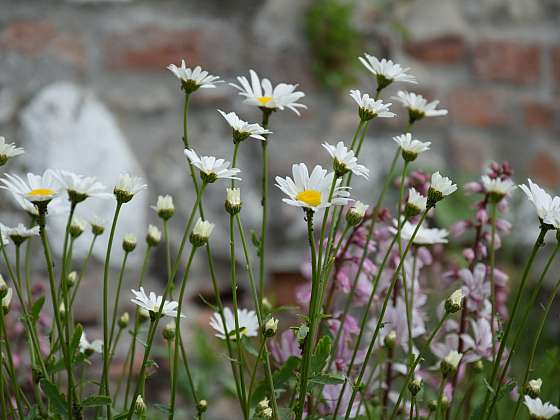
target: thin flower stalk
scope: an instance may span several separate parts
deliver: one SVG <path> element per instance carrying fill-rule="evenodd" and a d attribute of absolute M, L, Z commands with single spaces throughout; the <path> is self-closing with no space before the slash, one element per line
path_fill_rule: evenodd
<path fill-rule="evenodd" d="M 109 347 L 110 349 L 113 343 L 113 339 L 115 332 L 116 325 L 118 320 L 118 312 L 120 296 L 121 289 L 122 283 L 126 270 L 126 266 L 128 258 L 130 252 L 125 251 L 123 256 L 119 273 L 113 306 L 113 311 L 111 319 L 111 324 L 109 338 Z"/>
<path fill-rule="evenodd" d="M 84 276 L 87 271 L 93 250 L 97 239 L 99 235 L 93 234 L 92 238 L 85 257 L 82 263 L 80 271 L 75 285 L 73 288 L 72 295 L 70 299 L 70 308 L 72 308 L 82 280 Z"/>
<path fill-rule="evenodd" d="M 492 334 L 492 353 L 495 357 L 496 340 L 497 340 L 495 327 L 496 313 L 496 288 L 494 270 L 495 272 L 495 242 L 496 230 L 497 204 L 492 202 L 491 209 L 491 237 L 489 253 L 489 277 L 491 292 L 491 320 L 490 322 Z M 496 362 L 494 358 L 492 362 Z"/>
<path fill-rule="evenodd" d="M 261 223 L 261 228 L 258 251 L 259 261 L 259 301 L 262 301 L 264 294 L 264 287 L 266 272 L 265 261 L 266 243 L 268 223 L 268 198 L 269 194 L 268 155 L 268 135 L 265 135 L 266 140 L 261 143 L 262 156 L 261 191 L 262 218 Z M 262 114 L 262 121 L 261 125 L 264 129 L 268 129 L 271 110 L 266 108 L 261 108 Z"/>

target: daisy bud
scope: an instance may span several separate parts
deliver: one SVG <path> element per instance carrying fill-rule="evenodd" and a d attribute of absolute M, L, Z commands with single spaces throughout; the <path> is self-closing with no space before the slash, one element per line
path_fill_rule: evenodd
<path fill-rule="evenodd" d="M 84 231 L 86 226 L 84 221 L 75 217 L 74 217 L 69 227 L 69 233 L 71 237 L 75 239 L 79 237 Z"/>
<path fill-rule="evenodd" d="M 268 338 L 272 337 L 276 334 L 279 320 L 274 318 L 270 318 L 265 324 L 263 328 L 263 335 Z"/>
<path fill-rule="evenodd" d="M 0 299 L 5 297 L 7 294 L 9 289 L 7 284 L 4 279 L 2 275 L 0 273 Z"/>
<path fill-rule="evenodd" d="M 8 288 L 1 299 L 1 306 L 4 313 L 6 315 L 9 311 L 11 301 L 13 292 L 12 293 L 12 288 Z"/>
<path fill-rule="evenodd" d="M 141 308 L 138 311 L 138 320 L 139 324 L 143 324 L 144 323 L 150 319 L 150 315 L 148 310 Z"/>
<path fill-rule="evenodd" d="M 141 395 L 138 395 L 135 402 L 134 407 L 134 413 L 138 415 L 139 416 L 143 415 L 146 409 L 146 405 Z"/>
<path fill-rule="evenodd" d="M 241 204 L 242 206 L 240 195 L 240 188 L 226 188 L 226 195 L 225 208 L 227 212 L 231 215 L 235 215 L 239 213 L 241 209 Z"/>
<path fill-rule="evenodd" d="M 128 312 L 124 312 L 121 316 L 118 321 L 118 324 L 119 328 L 123 329 L 127 327 L 128 326 L 130 317 Z"/>
<path fill-rule="evenodd" d="M 164 338 L 164 339 L 169 341 L 174 339 L 176 334 L 176 326 L 175 322 L 171 321 L 172 322 L 167 323 L 164 328 L 162 334 Z"/>
<path fill-rule="evenodd" d="M 442 200 L 446 196 L 451 194 L 457 190 L 457 186 L 448 178 L 443 176 L 438 172 L 435 172 L 431 177 L 431 184 L 428 190 L 427 208 L 435 207 L 436 203 Z"/>
<path fill-rule="evenodd" d="M 64 303 L 61 303 L 59 306 L 59 307 L 58 311 L 61 318 L 64 319 L 66 315 L 66 309 Z"/>
<path fill-rule="evenodd" d="M 413 217 L 425 211 L 427 203 L 427 198 L 422 195 L 414 188 L 409 188 L 409 196 L 406 207 L 405 212 L 405 217 L 409 218 Z"/>
<path fill-rule="evenodd" d="M 214 227 L 214 224 L 207 221 L 204 221 L 200 218 L 199 218 L 192 232 L 190 237 L 190 241 L 193 246 L 198 247 L 205 245 L 208 241 Z"/>
<path fill-rule="evenodd" d="M 71 271 L 67 276 L 66 280 L 68 288 L 72 288 L 76 283 L 77 281 L 78 275 L 76 271 Z"/>
<path fill-rule="evenodd" d="M 445 308 L 446 312 L 450 314 L 453 313 L 457 312 L 462 309 L 462 305 L 463 297 L 462 289 L 457 289 L 457 290 L 453 292 L 449 298 L 445 301 Z"/>
<path fill-rule="evenodd" d="M 136 247 L 137 241 L 136 236 L 132 234 L 126 234 L 123 239 L 122 247 L 124 251 L 128 253 L 133 251 Z"/>
<path fill-rule="evenodd" d="M 202 413 L 206 412 L 208 407 L 208 402 L 206 401 L 208 400 L 202 399 L 198 401 L 196 406 L 198 414 L 201 415 Z"/>
<path fill-rule="evenodd" d="M 431 412 L 433 412 L 437 410 L 438 405 L 438 401 L 436 400 L 430 400 L 428 403 L 428 410 Z"/>
<path fill-rule="evenodd" d="M 448 400 L 447 396 L 443 395 L 441 399 L 441 406 L 443 411 L 445 412 L 449 406 L 449 398 Z"/>
<path fill-rule="evenodd" d="M 101 222 L 99 221 L 95 221 L 91 222 L 91 231 L 94 236 L 99 236 L 103 234 L 105 229 L 105 228 Z"/>
<path fill-rule="evenodd" d="M 141 178 L 133 176 L 124 172 L 120 177 L 113 191 L 115 197 L 118 203 L 122 204 L 129 202 L 133 198 L 135 194 L 146 188 L 146 185 L 142 183 Z"/>
<path fill-rule="evenodd" d="M 16 146 L 14 143 L 7 143 L 5 137 L 0 136 L 0 167 L 6 164 L 10 158 L 16 156 L 20 155 L 24 153 L 24 149 Z"/>
<path fill-rule="evenodd" d="M 452 349 L 448 354 L 440 363 L 440 369 L 444 378 L 448 377 L 450 375 L 454 375 L 457 370 L 459 364 L 462 358 L 462 354 Z"/>
<path fill-rule="evenodd" d="M 397 337 L 396 333 L 393 329 L 385 336 L 384 341 L 385 349 L 390 350 L 394 349 Z"/>
<path fill-rule="evenodd" d="M 486 175 L 482 177 L 482 184 L 491 202 L 496 203 L 500 202 L 509 192 L 516 188 L 511 179 L 507 179 L 503 180 L 500 178 L 495 178 L 493 179 Z"/>
<path fill-rule="evenodd" d="M 152 207 L 158 215 L 162 220 L 169 220 L 173 216 L 175 208 L 174 209 L 173 198 L 169 194 L 164 196 L 158 196 L 156 205 Z"/>
<path fill-rule="evenodd" d="M 346 215 L 346 220 L 349 225 L 355 226 L 362 222 L 363 219 L 367 210 L 368 206 L 363 203 L 357 200 L 352 207 L 348 211 Z"/>
<path fill-rule="evenodd" d="M 412 396 L 416 396 L 421 389 L 422 387 L 422 379 L 417 377 L 416 377 L 411 381 L 410 381 L 408 385 L 408 389 L 410 392 Z"/>
<path fill-rule="evenodd" d="M 264 416 L 264 412 L 269 409 L 270 409 L 269 402 L 268 398 L 265 397 L 264 399 L 258 402 L 257 407 L 257 412 Z"/>
<path fill-rule="evenodd" d="M 540 396 L 542 383 L 542 379 L 539 378 L 537 379 L 530 380 L 527 384 L 526 389 L 527 396 L 528 395 L 532 398 L 536 398 Z"/>
<path fill-rule="evenodd" d="M 148 227 L 148 232 L 146 238 L 147 245 L 153 247 L 159 245 L 162 235 L 161 231 L 155 226 L 150 224 Z"/>
<path fill-rule="evenodd" d="M 263 297 L 261 303 L 262 309 L 267 313 L 271 311 L 273 307 L 269 300 L 265 297 Z"/>

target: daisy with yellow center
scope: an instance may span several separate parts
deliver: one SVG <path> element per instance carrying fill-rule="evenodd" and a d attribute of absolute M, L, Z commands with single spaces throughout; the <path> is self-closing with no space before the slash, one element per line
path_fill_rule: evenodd
<path fill-rule="evenodd" d="M 237 77 L 239 84 L 231 83 L 229 84 L 239 90 L 239 95 L 246 97 L 245 103 L 261 108 L 273 110 L 282 110 L 287 107 L 299 115 L 298 109 L 308 108 L 303 104 L 297 102 L 306 95 L 302 91 L 296 91 L 297 84 L 291 84 L 281 83 L 273 87 L 271 82 L 266 78 L 260 79 L 255 70 L 250 70 L 250 81 L 244 76 Z"/>
<path fill-rule="evenodd" d="M 349 194 L 349 187 L 339 187 L 341 179 L 337 179 L 331 199 L 329 201 L 329 194 L 335 173 L 333 172 L 329 173 L 318 164 L 309 175 L 307 166 L 303 163 L 293 165 L 292 170 L 293 178 L 288 177 L 284 178 L 280 177 L 276 177 L 276 186 L 290 198 L 283 198 L 284 202 L 290 205 L 307 209 L 314 211 L 334 205 L 345 205 L 350 201 Z"/>

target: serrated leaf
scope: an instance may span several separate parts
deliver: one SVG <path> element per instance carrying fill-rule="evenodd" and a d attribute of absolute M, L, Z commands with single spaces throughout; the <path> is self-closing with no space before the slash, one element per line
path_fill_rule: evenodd
<path fill-rule="evenodd" d="M 345 382 L 345 377 L 343 374 L 331 373 L 322 374 L 309 378 L 309 382 L 316 384 L 326 385 L 330 385 L 341 384 Z"/>
<path fill-rule="evenodd" d="M 330 336 L 323 336 L 317 344 L 315 351 L 312 356 L 310 363 L 310 376 L 315 376 L 321 373 L 326 365 L 329 356 L 331 352 L 332 340 Z"/>
<path fill-rule="evenodd" d="M 82 407 L 88 407 L 103 406 L 111 404 L 112 400 L 109 396 L 101 395 L 95 395 L 88 397 L 81 402 Z"/>
<path fill-rule="evenodd" d="M 43 377 L 40 381 L 41 388 L 45 394 L 47 398 L 51 404 L 56 413 L 65 417 L 68 417 L 66 406 L 66 402 L 64 396 L 59 392 L 57 387 L 51 382 Z"/>

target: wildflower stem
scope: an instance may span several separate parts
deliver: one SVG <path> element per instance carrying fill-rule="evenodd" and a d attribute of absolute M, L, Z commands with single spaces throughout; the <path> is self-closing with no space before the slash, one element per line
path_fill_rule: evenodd
<path fill-rule="evenodd" d="M 494 273 L 495 267 L 495 246 L 496 226 L 497 204 L 493 202 L 491 205 L 491 236 L 489 254 L 489 280 L 491 291 L 491 319 L 492 349 L 492 354 L 495 358 L 496 344 L 496 329 L 495 325 L 496 311 L 496 296 L 495 277 Z M 492 362 L 496 362 L 494 358 Z"/>
<path fill-rule="evenodd" d="M 516 294 L 510 317 L 507 323 L 502 337 L 500 343 L 499 349 L 494 361 L 489 383 L 491 388 L 493 387 L 507 341 L 520 301 L 522 293 L 524 289 L 527 278 L 539 248 L 543 246 L 546 233 L 549 229 L 545 226 L 542 226 L 523 270 L 521 281 Z M 482 413 L 485 413 L 485 418 L 489 418 L 491 415 L 491 411 L 487 412 L 488 405 L 490 398 L 491 391 L 488 389 L 485 396 Z"/>
<path fill-rule="evenodd" d="M 362 129 L 364 125 L 364 121 L 360 119 L 360 121 L 357 127 L 353 136 L 350 148 L 351 149 L 353 150 L 355 146 L 356 141 L 358 138 L 358 136 Z"/>
<path fill-rule="evenodd" d="M 310 303 L 308 313 L 309 330 L 305 338 L 301 371 L 298 402 L 296 410 L 296 419 L 301 420 L 302 418 L 307 392 L 308 372 L 311 359 L 312 348 L 315 341 L 316 328 L 317 320 L 316 321 L 318 294 L 319 283 L 317 269 L 317 263 L 316 246 L 313 231 L 313 211 L 305 209 L 308 235 L 308 240 L 311 252 L 312 262 L 312 287 Z"/>
<path fill-rule="evenodd" d="M 269 186 L 268 175 L 268 136 L 265 135 L 267 140 L 261 142 L 262 152 L 262 197 L 261 201 L 262 209 L 262 215 L 261 234 L 259 240 L 259 248 L 258 252 L 259 260 L 259 301 L 262 301 L 264 296 L 265 270 L 265 261 L 266 239 L 268 220 L 268 192 Z M 261 125 L 264 129 L 268 129 L 270 115 L 273 110 L 262 108 L 262 121 Z"/>
<path fill-rule="evenodd" d="M 192 397 L 195 403 L 199 402 L 197 395 L 195 384 L 192 376 L 190 366 L 188 360 L 187 355 L 182 337 L 180 337 L 180 346 L 181 354 L 183 361 L 185 369 L 191 390 L 192 394 Z"/>
<path fill-rule="evenodd" d="M 442 410 L 442 406 L 443 394 L 446 381 L 445 377 L 442 377 L 439 387 L 438 392 L 438 397 L 436 411 L 436 420 L 440 418 L 440 413 Z"/>
<path fill-rule="evenodd" d="M 129 253 L 128 251 L 125 251 L 122 261 L 119 274 L 113 307 L 113 310 L 111 324 L 109 339 L 109 347 L 110 349 L 113 343 L 113 338 L 117 321 L 119 303 L 120 293 L 122 285 L 122 281 L 126 270 L 126 264 L 128 259 Z"/>
<path fill-rule="evenodd" d="M 524 372 L 523 379 L 520 383 L 519 394 L 514 411 L 513 418 L 516 418 L 518 412 L 524 395 L 528 380 L 532 367 L 538 344 L 544 328 L 547 319 L 557 294 L 560 289 L 560 278 L 556 283 L 547 301 L 539 326 L 535 335 L 526 367 Z"/>
<path fill-rule="evenodd" d="M 109 337 L 108 314 L 109 273 L 112 247 L 118 219 L 122 204 L 121 200 L 117 200 L 108 242 L 104 266 L 103 289 L 103 335 L 104 339 L 103 344 L 103 369 L 101 387 L 100 385 L 101 390 L 105 396 L 110 396 L 108 376 L 109 370 L 109 352 L 110 348 Z M 107 403 L 106 407 L 107 411 L 107 416 L 110 420 L 112 418 L 111 411 L 111 404 Z"/>
<path fill-rule="evenodd" d="M 401 401 L 404 396 L 406 390 L 414 374 L 415 370 L 417 366 L 424 357 L 425 351 L 421 350 L 414 360 L 411 364 L 409 368 L 407 376 L 401 388 L 399 395 L 392 412 L 390 418 L 390 420 L 394 419 L 399 409 Z M 449 313 L 445 312 L 444 314 L 432 332 L 427 341 L 424 347 L 426 349 L 430 349 L 431 344 L 438 331 L 439 331 L 449 316 Z"/>
<path fill-rule="evenodd" d="M 9 375 L 12 379 L 12 384 L 15 396 L 18 414 L 19 418 L 22 420 L 24 419 L 24 412 L 21 403 L 20 395 L 21 391 L 18 384 L 16 375 L 14 367 L 12 354 L 8 336 L 5 322 L 4 309 L 0 306 L 0 326 L 1 328 L 0 333 L 4 338 L 4 347 L 6 351 L 7 370 Z M 0 354 L 0 362 L 3 362 L 4 356 Z M 0 376 L 2 376 L 1 367 L 2 367 L 0 363 Z"/>
<path fill-rule="evenodd" d="M 33 301 L 32 290 L 31 286 L 30 265 L 30 261 L 32 241 L 32 237 L 27 239 L 25 252 L 24 263 L 24 270 L 26 287 L 28 303 L 29 309 L 31 309 Z"/>
<path fill-rule="evenodd" d="M 82 280 L 84 275 L 87 270 L 94 246 L 99 235 L 94 234 L 89 246 L 86 256 L 83 261 L 82 266 L 72 293 L 70 300 L 70 308 L 72 307 Z"/>
<path fill-rule="evenodd" d="M 175 341 L 174 345 L 172 369 L 173 369 L 172 379 L 171 396 L 169 420 L 174 419 L 174 413 L 176 394 L 177 376 L 178 372 L 179 344 L 181 337 L 180 323 L 182 307 L 184 296 L 189 277 L 190 270 L 194 256 L 198 248 L 197 246 L 193 246 L 190 253 L 184 272 L 179 294 L 175 330 Z"/>

